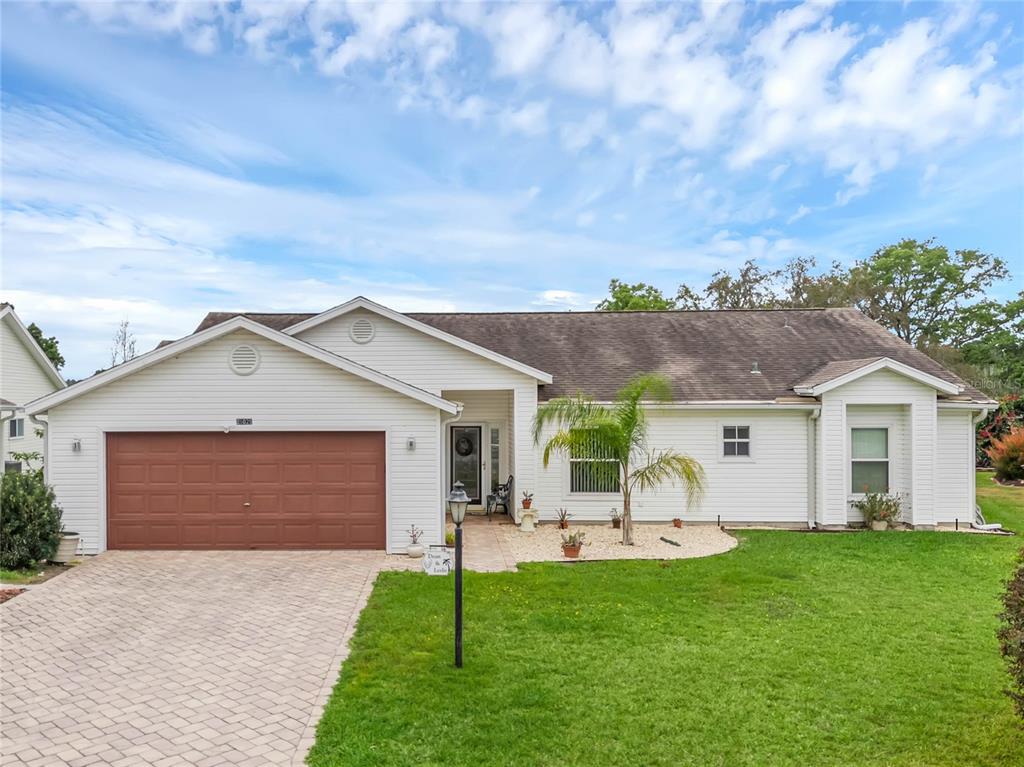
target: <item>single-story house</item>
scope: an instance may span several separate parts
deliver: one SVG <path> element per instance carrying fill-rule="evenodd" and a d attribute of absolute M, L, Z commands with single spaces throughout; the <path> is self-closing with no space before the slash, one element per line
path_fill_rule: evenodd
<path fill-rule="evenodd" d="M 210 313 L 192 334 L 30 404 L 26 411 L 48 421 L 48 471 L 69 526 L 82 534 L 86 553 L 116 548 L 367 548 L 403 551 L 410 525 L 424 529 L 428 544 L 443 540 L 446 493 L 460 479 L 479 508 L 492 488 L 513 474 L 517 493 L 530 490 L 542 520 L 566 506 L 577 521 L 606 521 L 621 497 L 588 471 L 588 456 L 558 457 L 545 469 L 531 431 L 538 403 L 579 392 L 606 402 L 637 372 L 658 372 L 671 380 L 675 401 L 649 407 L 651 447 L 671 447 L 698 458 L 706 470 L 707 488 L 700 503 L 689 508 L 683 488 L 669 485 L 633 499 L 637 522 L 672 519 L 725 524 L 840 527 L 859 521 L 850 504 L 866 487 L 906 494 L 906 521 L 922 529 L 974 519 L 974 425 L 995 402 L 854 309 L 720 311 L 403 314 L 360 297 L 318 314 Z"/>
<path fill-rule="evenodd" d="M 38 468 L 45 458 L 44 438 L 37 433 L 43 429 L 31 421 L 24 411 L 24 404 L 67 386 L 65 381 L 15 312 L 14 306 L 8 303 L 0 303 L 0 452 L 3 462 L 3 471 L 19 472 L 31 466 Z M 22 454 L 36 454 L 40 457 L 34 461 L 22 460 Z"/>

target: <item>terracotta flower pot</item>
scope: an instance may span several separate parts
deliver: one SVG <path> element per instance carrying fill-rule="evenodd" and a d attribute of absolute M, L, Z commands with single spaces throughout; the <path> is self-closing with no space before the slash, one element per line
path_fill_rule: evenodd
<path fill-rule="evenodd" d="M 679 518 L 674 518 L 672 521 L 673 526 L 676 528 L 681 528 L 682 526 L 682 520 Z"/>
<path fill-rule="evenodd" d="M 563 545 L 562 548 L 564 556 L 568 558 L 578 558 L 580 553 L 581 547 L 579 546 L 571 546 Z"/>
<path fill-rule="evenodd" d="M 613 518 L 612 521 L 612 525 L 613 529 L 620 529 L 621 527 L 621 518 Z"/>
<path fill-rule="evenodd" d="M 530 509 L 532 505 L 532 499 L 527 499 L 529 500 L 523 500 L 522 503 L 522 508 L 525 509 Z"/>
<path fill-rule="evenodd" d="M 567 520 L 560 520 L 559 523 L 559 527 L 562 529 L 568 529 L 569 525 Z"/>

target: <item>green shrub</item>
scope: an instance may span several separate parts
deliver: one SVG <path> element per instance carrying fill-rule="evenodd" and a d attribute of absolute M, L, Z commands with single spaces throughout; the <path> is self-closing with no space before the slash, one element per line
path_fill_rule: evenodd
<path fill-rule="evenodd" d="M 891 527 L 897 524 L 902 520 L 903 499 L 900 494 L 874 493 L 866 493 L 863 497 L 851 502 L 851 506 L 863 514 L 865 525 L 869 525 L 875 521 L 886 521 Z"/>
<path fill-rule="evenodd" d="M 992 440 L 991 444 L 986 452 L 995 471 L 996 478 L 1003 481 L 1024 480 L 1024 427 L 1018 427 L 1001 437 Z"/>
<path fill-rule="evenodd" d="M 997 634 L 1000 645 L 1000 651 L 1008 666 L 1008 671 L 1011 677 L 1011 686 L 1007 693 L 1013 701 L 1018 715 L 1024 720 L 1024 548 L 1017 559 L 1015 572 L 1006 585 L 1006 589 L 1002 597 L 1004 611 L 1000 614 L 1001 624 Z"/>
<path fill-rule="evenodd" d="M 60 539 L 61 527 L 61 510 L 56 502 L 53 490 L 44 482 L 41 470 L 22 473 L 4 473 L 0 482 L 0 567 L 7 569 L 19 569 L 32 566 L 35 562 L 49 558 L 54 554 Z"/>

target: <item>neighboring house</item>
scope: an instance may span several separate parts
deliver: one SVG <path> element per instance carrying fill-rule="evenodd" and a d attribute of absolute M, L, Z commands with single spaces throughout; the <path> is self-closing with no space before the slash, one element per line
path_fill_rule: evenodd
<path fill-rule="evenodd" d="M 13 453 L 37 453 L 42 457 L 46 455 L 44 438 L 36 434 L 42 430 L 29 419 L 23 409 L 23 404 L 65 387 L 65 381 L 16 314 L 12 305 L 0 302 L 0 426 L 0 453 L 3 457 L 5 471 L 20 471 L 26 467 L 25 462 L 14 458 Z M 43 459 L 33 465 L 38 468 Z"/>
<path fill-rule="evenodd" d="M 671 379 L 676 401 L 650 408 L 652 448 L 673 447 L 702 461 L 708 484 L 701 504 L 689 509 L 682 488 L 669 485 L 633 499 L 637 521 L 671 519 L 713 523 L 840 527 L 859 520 L 848 504 L 866 486 L 907 495 L 907 521 L 920 528 L 974 519 L 974 424 L 994 402 L 854 309 L 606 313 L 401 314 L 360 297 L 320 314 L 209 314 L 193 334 L 32 403 L 27 412 L 49 418 L 50 473 L 68 524 L 82 533 L 87 553 L 112 548 L 405 548 L 411 524 L 425 529 L 428 543 L 443 540 L 445 496 L 454 480 L 462 480 L 477 504 L 511 473 L 517 489 L 533 491 L 542 519 L 565 505 L 578 521 L 605 521 L 621 497 L 595 477 L 593 456 L 557 457 L 546 470 L 531 431 L 538 402 L 579 391 L 606 402 L 636 373 L 658 372 Z"/>

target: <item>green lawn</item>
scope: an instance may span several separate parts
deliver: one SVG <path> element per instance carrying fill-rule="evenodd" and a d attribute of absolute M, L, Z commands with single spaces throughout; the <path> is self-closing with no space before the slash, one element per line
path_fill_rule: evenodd
<path fill-rule="evenodd" d="M 752 531 L 740 535 L 741 546 L 724 556 L 670 563 L 637 562 L 528 565 L 518 573 L 466 575 L 466 666 L 452 668 L 452 580 L 409 573 L 383 573 L 361 618 L 350 656 L 322 720 L 309 762 L 319 765 L 1024 765 L 1024 735 L 1002 690 L 1007 682 L 994 637 L 999 590 L 1023 539 L 942 533 L 834 534 Z M 1024 531 L 1024 490 L 996 488 L 987 478 L 979 478 L 979 496 L 988 517 Z"/>

